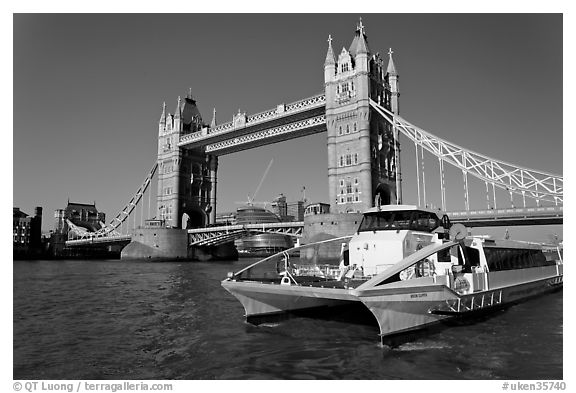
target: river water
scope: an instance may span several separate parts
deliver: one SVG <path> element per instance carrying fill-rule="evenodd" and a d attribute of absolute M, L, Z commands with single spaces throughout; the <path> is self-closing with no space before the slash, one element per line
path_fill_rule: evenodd
<path fill-rule="evenodd" d="M 229 271 L 236 271 L 255 260 L 245 259 L 239 261 L 196 263 L 171 262 L 161 263 L 109 261 L 13 261 L 14 349 L 13 379 L 442 379 L 563 379 L 563 291 L 553 293 L 510 307 L 483 320 L 460 326 L 452 326 L 419 335 L 394 348 L 379 345 L 377 326 L 301 318 L 256 327 L 245 323 L 241 304 L 219 285 Z"/>

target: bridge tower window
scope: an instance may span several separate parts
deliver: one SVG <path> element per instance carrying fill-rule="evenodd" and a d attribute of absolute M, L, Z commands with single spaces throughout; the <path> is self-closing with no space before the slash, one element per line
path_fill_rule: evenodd
<path fill-rule="evenodd" d="M 349 71 L 349 65 L 348 63 L 344 63 L 343 65 L 342 63 L 342 72 L 346 72 Z"/>
<path fill-rule="evenodd" d="M 339 126 L 339 135 L 342 135 L 342 126 Z"/>
<path fill-rule="evenodd" d="M 358 164 L 358 155 L 356 152 L 354 155 L 354 164 Z"/>
<path fill-rule="evenodd" d="M 168 205 L 166 211 L 166 219 L 168 220 L 172 220 L 172 205 Z"/>
<path fill-rule="evenodd" d="M 349 125 L 346 125 L 346 134 L 349 134 L 350 132 L 350 130 Z"/>
<path fill-rule="evenodd" d="M 347 194 L 352 194 L 352 185 L 350 180 L 348 180 L 346 186 L 346 190 Z"/>

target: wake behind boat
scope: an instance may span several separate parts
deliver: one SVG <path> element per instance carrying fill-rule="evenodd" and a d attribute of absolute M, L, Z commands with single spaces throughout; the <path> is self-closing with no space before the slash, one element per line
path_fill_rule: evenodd
<path fill-rule="evenodd" d="M 415 330 L 433 324 L 478 312 L 490 311 L 562 287 L 563 281 L 562 251 L 558 248 L 546 247 L 536 243 L 505 240 L 494 240 L 480 236 L 466 236 L 466 229 L 458 224 L 451 226 L 448 218 L 437 211 L 405 205 L 391 205 L 371 209 L 365 213 L 355 235 L 323 241 L 293 248 L 257 262 L 229 276 L 221 285 L 243 304 L 248 322 L 283 313 L 312 312 L 319 308 L 338 311 L 337 305 L 367 308 L 377 320 L 382 338 Z M 340 258 L 330 257 L 340 250 Z"/>

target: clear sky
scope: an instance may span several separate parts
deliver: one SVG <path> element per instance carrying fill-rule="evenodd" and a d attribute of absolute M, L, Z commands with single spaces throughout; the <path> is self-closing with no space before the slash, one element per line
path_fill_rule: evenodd
<path fill-rule="evenodd" d="M 218 122 L 228 122 L 239 109 L 251 114 L 323 92 L 323 65 L 326 54 L 328 33 L 332 35 L 335 52 L 349 47 L 360 15 L 364 23 L 371 51 L 385 54 L 391 46 L 400 78 L 400 105 L 402 117 L 442 138 L 497 159 L 556 174 L 562 174 L 563 16 L 559 14 L 359 14 L 81 14 L 15 14 L 13 36 L 13 205 L 32 215 L 34 206 L 44 206 L 44 229 L 51 229 L 53 210 L 65 207 L 67 201 L 96 204 L 111 219 L 133 195 L 156 160 L 158 122 L 163 100 L 173 113 L 179 95 L 184 96 L 190 87 L 207 124 L 215 106 Z M 254 192 L 271 158 L 275 160 L 255 200 L 269 201 L 282 192 L 292 201 L 300 197 L 300 190 L 305 185 L 307 201 L 328 201 L 326 135 L 317 135 L 221 157 L 218 176 L 218 211 L 231 211 Z M 415 203 L 414 188 L 406 184 L 404 201 Z M 402 162 L 406 172 L 412 164 Z M 548 227 L 547 232 L 561 230 Z"/>

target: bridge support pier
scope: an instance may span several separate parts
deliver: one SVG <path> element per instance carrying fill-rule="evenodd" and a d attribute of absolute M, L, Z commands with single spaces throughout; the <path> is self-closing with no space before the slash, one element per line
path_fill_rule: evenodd
<path fill-rule="evenodd" d="M 132 241 L 121 251 L 121 260 L 184 260 L 189 259 L 188 250 L 188 238 L 187 231 L 183 229 L 156 227 L 151 228 L 136 228 L 133 234 Z"/>
<path fill-rule="evenodd" d="M 204 246 L 190 247 L 189 237 L 187 230 L 183 229 L 159 227 L 148 227 L 146 228 L 137 228 L 132 236 L 132 240 L 122 251 L 120 256 L 122 260 L 137 260 L 164 261 L 185 260 L 189 261 L 196 260 L 200 261 L 217 260 L 236 260 L 239 256 L 233 242 L 226 243 L 212 246 Z"/>
<path fill-rule="evenodd" d="M 304 217 L 304 223 L 302 244 L 306 244 L 340 237 L 352 235 L 356 232 L 363 217 L 363 213 L 329 213 L 327 214 L 321 214 Z M 319 258 L 332 259 L 340 257 L 341 245 L 335 242 L 330 244 L 323 246 L 319 249 Z M 307 254 L 300 257 L 305 259 L 309 257 Z"/>

